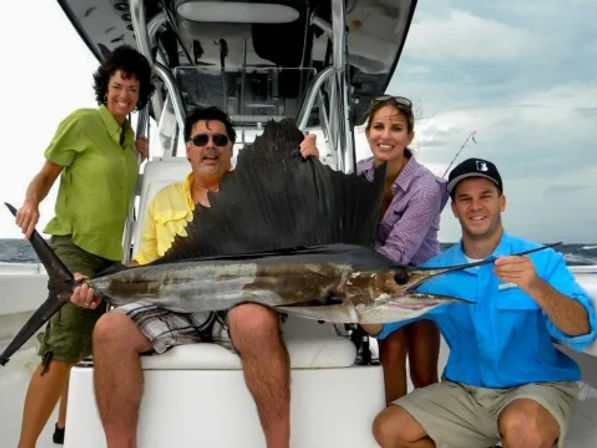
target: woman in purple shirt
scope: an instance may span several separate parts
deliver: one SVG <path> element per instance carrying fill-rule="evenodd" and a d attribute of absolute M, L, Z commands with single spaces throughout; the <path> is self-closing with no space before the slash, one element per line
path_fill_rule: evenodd
<path fill-rule="evenodd" d="M 382 208 L 382 217 L 376 240 L 376 250 L 398 263 L 419 265 L 439 252 L 438 232 L 440 215 L 448 196 L 444 179 L 438 178 L 426 168 L 417 162 L 408 146 L 414 138 L 414 119 L 411 102 L 408 98 L 385 95 L 373 99 L 366 134 L 373 157 L 357 163 L 357 172 L 372 181 L 374 167 L 387 162 L 386 178 Z M 381 362 L 383 366 L 386 398 L 387 404 L 406 394 L 406 354 L 409 358 L 411 380 L 415 387 L 422 387 L 437 381 L 437 363 L 439 351 L 439 331 L 432 321 L 423 320 L 404 327 L 379 342 Z"/>

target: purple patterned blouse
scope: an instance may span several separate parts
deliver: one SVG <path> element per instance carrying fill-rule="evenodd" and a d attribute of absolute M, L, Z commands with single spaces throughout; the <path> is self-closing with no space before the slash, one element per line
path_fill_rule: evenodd
<path fill-rule="evenodd" d="M 447 201 L 448 195 L 446 184 L 446 180 L 435 176 L 431 171 L 418 163 L 412 155 L 392 185 L 393 198 L 379 226 L 375 246 L 377 251 L 394 261 L 403 264 L 410 264 L 419 265 L 433 256 L 439 253 L 439 244 L 437 236 L 439 227 L 440 214 Z M 373 157 L 360 161 L 357 165 L 357 173 L 372 181 L 374 170 Z"/>

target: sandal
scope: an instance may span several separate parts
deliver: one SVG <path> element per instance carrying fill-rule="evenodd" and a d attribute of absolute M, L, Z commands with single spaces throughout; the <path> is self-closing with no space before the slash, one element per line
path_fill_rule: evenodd
<path fill-rule="evenodd" d="M 58 427 L 58 423 L 56 423 L 55 426 L 55 430 L 53 434 L 52 439 L 55 444 L 64 444 L 64 440 L 65 428 L 60 428 Z"/>

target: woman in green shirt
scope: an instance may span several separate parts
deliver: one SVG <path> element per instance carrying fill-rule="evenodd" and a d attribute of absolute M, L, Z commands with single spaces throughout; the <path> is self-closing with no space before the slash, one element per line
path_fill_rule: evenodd
<path fill-rule="evenodd" d="M 122 46 L 115 49 L 94 74 L 94 87 L 99 108 L 76 110 L 63 120 L 45 152 L 46 160 L 40 171 L 29 184 L 23 204 L 17 212 L 16 221 L 26 238 L 30 237 L 39 218 L 39 204 L 46 196 L 57 177 L 61 175 L 54 216 L 43 231 L 52 235 L 50 244 L 69 269 L 91 276 L 117 262 L 122 260 L 122 235 L 130 201 L 138 176 L 137 152 L 147 157 L 147 140 L 142 136 L 135 141 L 133 130 L 127 118 L 132 111 L 145 106 L 153 90 L 150 66 L 146 58 L 130 47 Z M 102 310 L 86 310 L 67 303 L 50 321 L 45 331 L 40 349 L 42 360 L 31 378 L 25 402 L 19 447 L 34 447 L 38 437 L 60 396 L 64 392 L 54 435 L 55 441 L 60 442 L 64 432 L 68 372 L 72 366 L 91 353 L 91 331 Z"/>

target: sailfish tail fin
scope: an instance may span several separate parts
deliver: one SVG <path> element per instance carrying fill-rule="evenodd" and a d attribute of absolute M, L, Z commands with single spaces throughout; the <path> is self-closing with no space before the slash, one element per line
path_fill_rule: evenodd
<path fill-rule="evenodd" d="M 73 275 L 57 256 L 39 233 L 34 230 L 29 240 L 38 257 L 44 266 L 47 272 L 51 282 L 57 280 L 63 283 L 71 284 L 74 279 Z M 4 203 L 14 216 L 16 216 L 16 208 L 8 203 Z"/>
<path fill-rule="evenodd" d="M 5 365 L 13 354 L 39 330 L 43 324 L 49 320 L 51 316 L 59 310 L 64 304 L 64 302 L 59 301 L 55 295 L 51 293 L 46 300 L 35 312 L 28 320 L 0 355 L 0 365 Z"/>
<path fill-rule="evenodd" d="M 46 270 L 49 278 L 48 285 L 49 295 L 45 302 L 40 306 L 3 352 L 0 356 L 0 364 L 4 365 L 9 359 L 12 354 L 17 350 L 40 328 L 48 321 L 51 316 L 61 308 L 64 304 L 68 302 L 70 294 L 75 284 L 73 275 L 57 256 L 46 242 L 37 231 L 34 231 L 30 238 L 30 242 L 33 248 Z M 16 209 L 11 204 L 5 203 L 5 204 L 12 214 L 16 216 Z"/>

